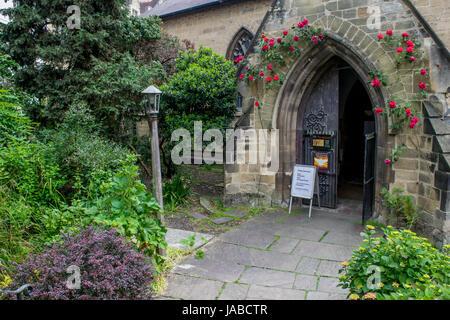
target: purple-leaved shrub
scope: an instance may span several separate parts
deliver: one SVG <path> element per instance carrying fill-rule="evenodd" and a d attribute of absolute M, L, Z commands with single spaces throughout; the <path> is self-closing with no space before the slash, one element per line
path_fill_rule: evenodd
<path fill-rule="evenodd" d="M 33 288 L 30 299 L 102 299 L 112 300 L 127 299 L 150 299 L 149 286 L 152 282 L 154 272 L 153 267 L 145 256 L 136 252 L 130 243 L 126 242 L 125 238 L 117 233 L 115 229 L 105 230 L 86 227 L 76 234 L 63 234 L 62 239 L 39 254 L 32 254 L 28 256 L 25 263 L 15 264 L 15 270 L 12 283 L 8 286 L 11 291 L 26 283 L 32 284 Z M 75 275 L 71 269 L 67 270 L 71 266 L 77 266 L 80 271 L 80 289 L 71 289 L 76 282 L 74 279 Z"/>

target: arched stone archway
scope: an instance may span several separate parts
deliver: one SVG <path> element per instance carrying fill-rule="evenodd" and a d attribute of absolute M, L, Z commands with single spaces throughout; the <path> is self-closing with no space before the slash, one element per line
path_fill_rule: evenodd
<path fill-rule="evenodd" d="M 289 199 L 292 167 L 298 160 L 298 140 L 302 138 L 303 128 L 297 127 L 298 119 L 303 117 L 305 107 L 303 101 L 311 94 L 311 90 L 327 71 L 326 67 L 334 57 L 338 57 L 346 62 L 354 71 L 361 82 L 366 83 L 370 80 L 367 73 L 376 69 L 371 62 L 356 48 L 337 35 L 329 34 L 328 40 L 320 47 L 312 48 L 294 63 L 289 72 L 285 83 L 279 91 L 272 118 L 272 127 L 279 129 L 280 143 L 279 164 L 279 170 L 276 176 L 275 189 L 273 200 L 277 203 L 286 204 Z M 388 123 L 386 117 L 376 117 L 376 159 L 375 163 L 376 189 L 375 194 L 378 194 L 382 187 L 387 185 L 390 181 L 391 173 L 390 167 L 386 166 L 383 161 L 388 153 L 390 141 L 388 134 Z M 371 102 L 372 106 L 383 105 L 388 97 L 388 93 L 382 89 L 378 88 L 374 89 L 366 85 L 366 90 Z"/>

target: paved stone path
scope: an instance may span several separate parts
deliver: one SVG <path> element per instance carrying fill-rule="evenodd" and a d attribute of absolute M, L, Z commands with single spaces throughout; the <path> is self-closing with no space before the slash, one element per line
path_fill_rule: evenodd
<path fill-rule="evenodd" d="M 310 221 L 305 213 L 299 213 L 289 216 L 284 211 L 268 211 L 217 237 L 201 249 L 205 252 L 203 260 L 192 256 L 188 257 L 179 264 L 168 278 L 168 286 L 161 299 L 214 300 L 274 299 L 286 300 L 345 299 L 348 292 L 336 286 L 338 282 L 340 263 L 350 258 L 353 250 L 359 246 L 361 240 L 360 233 L 360 215 L 336 214 L 323 210 L 314 210 Z"/>

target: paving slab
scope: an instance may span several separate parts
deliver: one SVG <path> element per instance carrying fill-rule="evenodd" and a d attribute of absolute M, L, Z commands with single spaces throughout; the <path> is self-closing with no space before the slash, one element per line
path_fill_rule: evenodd
<path fill-rule="evenodd" d="M 290 225 L 287 223 L 282 223 L 284 224 L 277 225 L 273 227 L 273 232 L 278 235 L 283 236 L 287 236 L 298 239 L 305 240 L 318 241 L 322 238 L 326 231 L 321 229 L 317 229 L 310 227 L 308 228 L 300 226 Z"/>
<path fill-rule="evenodd" d="M 218 299 L 221 300 L 244 300 L 246 297 L 249 290 L 249 285 L 240 284 L 232 283 L 226 283 L 224 288 L 221 294 Z"/>
<path fill-rule="evenodd" d="M 341 261 L 341 262 L 350 258 L 353 251 L 357 247 L 352 247 L 337 245 L 315 242 L 305 240 L 300 242 L 300 243 L 294 251 L 293 254 L 299 256 L 304 256 L 322 259 Z"/>
<path fill-rule="evenodd" d="M 202 259 L 198 259 L 194 257 L 189 257 L 180 264 L 174 268 L 174 272 L 178 274 L 182 274 L 200 277 L 210 279 L 231 282 L 236 281 L 245 269 L 245 266 L 234 263 L 217 260 L 210 259 L 209 257 L 205 257 Z"/>
<path fill-rule="evenodd" d="M 205 248 L 205 257 L 220 261 L 227 261 L 231 263 L 235 263 L 244 265 L 262 267 L 275 269 L 293 271 L 295 270 L 300 258 L 294 255 L 272 251 L 268 251 L 245 247 L 233 244 L 217 241 Z"/>
<path fill-rule="evenodd" d="M 316 290 L 317 286 L 317 282 L 318 278 L 315 276 L 309 275 L 297 274 L 296 277 L 294 284 L 294 288 L 296 289 L 311 290 Z"/>
<path fill-rule="evenodd" d="M 345 298 L 348 291 L 337 286 L 340 266 L 340 262 L 350 258 L 354 249 L 359 248 L 359 236 L 361 225 L 355 223 L 357 216 L 338 214 L 322 209 L 313 211 L 313 216 L 310 221 L 305 214 L 296 214 L 289 216 L 283 211 L 269 211 L 254 217 L 207 243 L 202 248 L 205 254 L 203 259 L 197 259 L 192 256 L 184 260 L 175 268 L 173 273 L 168 279 L 168 288 L 162 298 L 177 299 L 215 299 L 220 295 L 219 299 L 232 300 L 252 299 L 256 300 L 279 299 L 323 299 L 328 300 Z M 172 245 L 180 246 L 179 240 L 195 233 L 189 232 L 173 240 L 178 232 L 169 229 L 169 239 Z M 200 241 L 201 237 L 210 238 L 198 233 L 195 240 Z"/>
<path fill-rule="evenodd" d="M 188 215 L 197 220 L 200 220 L 209 218 L 209 217 L 203 214 L 196 212 L 187 212 Z"/>
<path fill-rule="evenodd" d="M 221 217 L 213 219 L 211 221 L 216 224 L 219 225 L 227 223 L 231 221 L 234 221 L 234 218 L 230 217 Z"/>
<path fill-rule="evenodd" d="M 228 215 L 231 215 L 237 218 L 241 218 L 245 217 L 248 213 L 248 211 L 247 210 L 236 209 L 232 210 L 223 212 Z"/>
<path fill-rule="evenodd" d="M 341 274 L 339 274 L 339 270 L 342 269 L 341 263 L 336 261 L 332 261 L 322 260 L 318 268 L 316 273 L 319 275 L 324 276 L 330 276 L 337 277 Z"/>
<path fill-rule="evenodd" d="M 256 285 L 251 285 L 248 294 L 247 299 L 250 300 L 256 299 L 271 300 L 304 300 L 306 292 L 301 290 L 282 288 L 268 287 Z"/>
<path fill-rule="evenodd" d="M 195 236 L 195 239 L 193 249 L 196 249 L 205 244 L 205 242 L 202 238 L 206 239 L 208 241 L 214 237 L 212 235 L 203 233 L 197 233 L 190 231 L 171 228 L 167 228 L 166 239 L 169 247 L 181 249 L 191 249 L 189 246 L 179 243 L 183 239 L 188 239 L 189 236 Z"/>
<path fill-rule="evenodd" d="M 167 279 L 168 283 L 168 286 L 163 295 L 167 297 L 171 297 L 178 298 L 186 300 L 214 300 L 218 295 L 224 283 L 219 281 L 209 280 L 181 275 L 173 274 Z"/>
<path fill-rule="evenodd" d="M 219 240 L 230 243 L 246 246 L 265 249 L 277 239 L 276 236 L 270 233 L 258 231 L 251 231 L 243 232 L 240 230 L 231 230 L 218 237 Z"/>
<path fill-rule="evenodd" d="M 213 214 L 217 214 L 218 212 L 214 207 L 210 200 L 204 197 L 200 197 L 200 199 L 199 201 L 202 206 L 203 207 L 208 211 Z"/>
<path fill-rule="evenodd" d="M 317 259 L 308 257 L 302 257 L 296 269 L 296 272 L 303 274 L 307 274 L 314 275 L 317 268 L 321 260 Z"/>
<path fill-rule="evenodd" d="M 355 228 L 353 232 L 351 233 L 344 233 L 333 231 L 329 231 L 327 235 L 321 240 L 321 242 L 326 243 L 338 244 L 352 246 L 359 246 L 362 240 L 363 240 L 361 236 L 360 237 L 361 230 L 359 230 Z"/>
<path fill-rule="evenodd" d="M 309 291 L 306 296 L 306 300 L 346 300 L 346 295 L 344 294 L 339 294 L 323 292 L 315 291 Z"/>
<path fill-rule="evenodd" d="M 295 280 L 295 273 L 279 271 L 274 270 L 251 267 L 244 271 L 238 282 L 245 283 L 266 286 L 276 287 L 283 288 L 292 288 Z"/>
<path fill-rule="evenodd" d="M 344 289 L 340 287 L 337 287 L 339 280 L 340 279 L 328 277 L 320 277 L 319 281 L 318 290 L 318 291 L 322 291 L 334 293 L 342 293 L 344 294 L 349 292 L 348 289 Z"/>
<path fill-rule="evenodd" d="M 299 242 L 300 240 L 292 238 L 284 237 L 280 237 L 279 239 L 274 242 L 270 247 L 270 251 L 275 251 L 283 253 L 291 253 L 295 248 Z"/>

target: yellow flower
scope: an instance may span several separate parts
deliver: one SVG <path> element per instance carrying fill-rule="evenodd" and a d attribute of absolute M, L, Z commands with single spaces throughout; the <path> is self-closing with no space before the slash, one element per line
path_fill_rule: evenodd
<path fill-rule="evenodd" d="M 384 284 L 382 282 L 378 284 L 378 287 L 382 288 L 383 286 L 384 288 Z"/>
<path fill-rule="evenodd" d="M 348 297 L 352 300 L 359 300 L 360 299 L 359 295 L 355 294 L 352 294 Z"/>
<path fill-rule="evenodd" d="M 411 288 L 411 286 L 407 284 L 404 284 L 404 287 L 408 289 L 409 288 Z"/>
<path fill-rule="evenodd" d="M 374 230 L 375 228 L 375 227 L 371 225 L 367 225 L 366 227 L 371 230 Z"/>
<path fill-rule="evenodd" d="M 345 261 L 341 263 L 341 266 L 346 266 L 350 265 L 350 263 L 346 261 Z"/>
<path fill-rule="evenodd" d="M 429 279 L 431 277 L 427 274 L 425 274 L 424 277 L 425 278 Z"/>
<path fill-rule="evenodd" d="M 393 285 L 391 286 L 398 288 L 399 286 L 399 284 L 395 282 L 391 284 Z"/>
<path fill-rule="evenodd" d="M 361 251 L 365 250 L 365 248 L 361 247 L 358 249 Z"/>
<path fill-rule="evenodd" d="M 360 283 L 358 286 L 357 284 L 357 288 L 360 289 L 363 287 Z"/>

